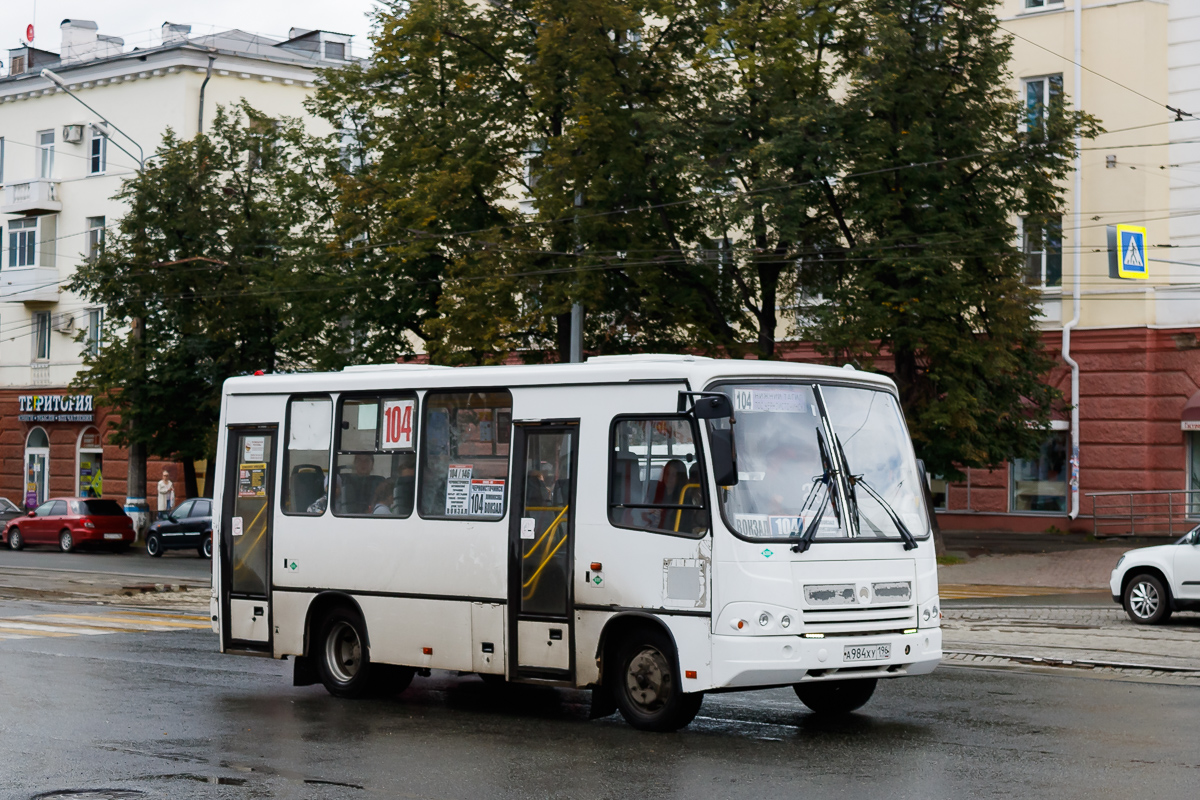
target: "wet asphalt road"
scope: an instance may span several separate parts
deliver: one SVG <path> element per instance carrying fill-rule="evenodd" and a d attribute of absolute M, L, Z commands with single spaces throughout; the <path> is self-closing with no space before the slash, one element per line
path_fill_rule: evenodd
<path fill-rule="evenodd" d="M 790 689 L 709 696 L 694 725 L 675 735 L 634 732 L 617 717 L 587 721 L 587 693 L 544 689 L 492 690 L 475 677 L 435 673 L 393 700 L 352 702 L 331 698 L 319 687 L 290 687 L 290 663 L 215 654 L 211 632 L 182 630 L 0 640 L 0 798 L 29 798 L 57 790 L 114 789 L 140 793 L 106 795 L 136 798 L 530 798 L 896 798 L 1032 797 L 1080 798 L 1193 797 L 1200 771 L 1196 734 L 1200 710 L 1200 687 L 947 667 L 928 677 L 885 682 L 864 712 L 839 722 L 822 722 L 804 710 Z M 0 616 L 112 614 L 111 608 L 0 601 Z"/>

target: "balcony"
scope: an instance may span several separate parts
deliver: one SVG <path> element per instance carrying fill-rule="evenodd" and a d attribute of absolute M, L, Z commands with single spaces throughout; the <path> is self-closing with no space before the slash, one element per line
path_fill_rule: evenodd
<path fill-rule="evenodd" d="M 8 184 L 4 190 L 4 202 L 0 209 L 1 214 L 41 215 L 61 212 L 62 204 L 59 198 L 59 182 L 46 179 L 35 179 L 30 181 Z"/>
<path fill-rule="evenodd" d="M 16 302 L 33 303 L 58 302 L 60 294 L 60 281 L 59 270 L 55 267 L 26 267 L 22 268 L 4 267 L 0 272 L 0 302 Z"/>

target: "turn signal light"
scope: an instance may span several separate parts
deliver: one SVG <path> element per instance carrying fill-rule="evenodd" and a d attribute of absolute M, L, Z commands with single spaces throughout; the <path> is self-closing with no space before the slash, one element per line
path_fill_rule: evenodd
<path fill-rule="evenodd" d="M 690 679 L 697 679 L 697 672 L 693 670 L 685 670 L 685 678 Z"/>
<path fill-rule="evenodd" d="M 422 650 L 423 655 L 433 655 L 433 647 L 423 647 Z"/>
<path fill-rule="evenodd" d="M 744 629 L 747 624 L 745 620 L 741 619 L 736 619 L 731 622 L 731 626 L 736 630 L 740 630 Z"/>
<path fill-rule="evenodd" d="M 602 562 L 591 562 L 590 567 L 591 571 L 602 571 Z"/>

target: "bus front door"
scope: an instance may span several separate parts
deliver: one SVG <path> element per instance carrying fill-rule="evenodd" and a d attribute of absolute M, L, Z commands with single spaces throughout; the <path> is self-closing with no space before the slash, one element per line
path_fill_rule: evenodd
<path fill-rule="evenodd" d="M 515 481 L 510 532 L 508 677 L 514 678 L 570 679 L 574 673 L 571 588 L 574 542 L 578 431 L 578 423 L 527 424 L 515 423 L 514 448 Z"/>
<path fill-rule="evenodd" d="M 274 455 L 276 428 L 232 428 L 229 433 L 220 543 L 225 648 L 259 650 L 269 649 L 271 619 L 269 601 L 271 579 Z"/>

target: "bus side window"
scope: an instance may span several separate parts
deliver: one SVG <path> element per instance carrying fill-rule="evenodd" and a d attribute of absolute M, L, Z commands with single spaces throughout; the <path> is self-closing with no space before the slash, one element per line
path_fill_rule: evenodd
<path fill-rule="evenodd" d="M 291 398 L 288 409 L 288 441 L 284 456 L 283 483 L 281 508 L 285 514 L 318 515 L 325 513 L 332 423 L 332 401 L 327 398 Z"/>
<path fill-rule="evenodd" d="M 340 404 L 340 420 L 332 490 L 334 514 L 338 516 L 371 516 L 401 518 L 410 516 L 414 505 L 416 456 L 415 452 L 417 401 L 414 395 L 344 396 Z"/>
<path fill-rule="evenodd" d="M 681 534 L 702 535 L 708 531 L 709 518 L 696 442 L 696 428 L 689 418 L 618 418 L 612 428 L 609 497 L 609 519 L 612 524 L 621 527 Z"/>
<path fill-rule="evenodd" d="M 426 395 L 423 423 L 425 427 L 420 444 L 421 452 L 419 513 L 423 518 L 450 518 L 499 519 L 504 516 L 507 496 L 512 410 L 511 393 L 502 390 L 485 392 L 430 392 Z"/>

